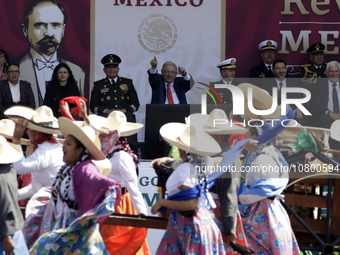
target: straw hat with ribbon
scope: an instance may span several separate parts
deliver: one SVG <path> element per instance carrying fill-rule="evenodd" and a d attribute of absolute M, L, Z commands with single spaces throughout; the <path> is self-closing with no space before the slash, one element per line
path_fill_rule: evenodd
<path fill-rule="evenodd" d="M 0 135 L 1 135 L 8 139 L 13 139 L 13 135 L 15 127 L 15 122 L 9 119 L 4 119 L 0 120 Z M 20 144 L 25 145 L 27 145 L 29 142 L 29 140 L 24 138 L 21 138 L 20 140 Z"/>
<path fill-rule="evenodd" d="M 114 111 L 109 114 L 107 118 L 95 115 L 92 115 L 88 116 L 88 118 L 91 124 L 97 131 L 101 132 L 106 131 L 106 132 L 112 130 L 117 129 L 122 137 L 130 136 L 138 132 L 143 126 L 143 124 L 137 123 L 128 122 L 124 113 L 120 111 Z"/>
<path fill-rule="evenodd" d="M 217 142 L 208 134 L 198 127 L 191 126 L 181 123 L 169 123 L 162 126 L 160 130 L 160 133 L 164 140 L 173 145 L 183 150 L 199 155 L 214 155 L 221 152 L 221 149 Z"/>
<path fill-rule="evenodd" d="M 59 117 L 58 120 L 59 126 L 62 133 L 66 139 L 68 135 L 71 135 L 81 142 L 88 151 L 91 156 L 92 161 L 100 170 L 102 174 L 107 176 L 111 170 L 111 164 L 110 162 L 101 151 L 101 146 L 100 141 L 94 130 L 88 126 L 84 126 L 80 127 L 75 123 L 69 119 L 64 117 Z"/>
<path fill-rule="evenodd" d="M 15 122 L 17 123 L 20 118 L 24 118 L 24 119 L 28 120 L 27 128 L 48 134 L 54 134 L 61 135 L 59 128 L 57 119 L 54 117 L 53 112 L 48 106 L 42 106 L 34 110 L 31 108 L 23 106 L 13 106 L 5 111 L 4 114 Z"/>
<path fill-rule="evenodd" d="M 15 162 L 19 160 L 20 160 L 23 155 L 23 153 L 21 149 L 20 149 L 15 145 L 11 143 L 7 142 L 6 138 L 5 138 L 2 136 L 0 136 L 0 164 L 7 164 Z"/>
<path fill-rule="evenodd" d="M 223 135 L 236 134 L 243 134 L 247 132 L 246 128 L 236 125 L 235 122 L 230 123 L 228 118 L 225 112 L 221 109 L 213 109 L 209 115 L 205 115 L 197 113 L 191 115 L 185 119 L 187 124 L 193 126 L 197 127 L 201 127 L 203 130 L 209 134 L 219 134 Z"/>
<path fill-rule="evenodd" d="M 256 115 L 250 112 L 249 108 L 248 107 L 248 88 L 252 88 L 252 99 L 254 108 L 258 110 L 267 110 L 271 108 L 273 100 L 272 96 L 266 91 L 254 85 L 247 83 L 242 83 L 236 87 L 240 88 L 242 90 L 244 97 L 244 115 L 240 116 L 243 118 L 250 117 L 256 117 Z M 276 110 L 272 113 L 268 115 L 264 115 L 262 116 L 268 119 L 274 118 L 279 120 L 281 112 L 281 106 L 277 106 Z"/>

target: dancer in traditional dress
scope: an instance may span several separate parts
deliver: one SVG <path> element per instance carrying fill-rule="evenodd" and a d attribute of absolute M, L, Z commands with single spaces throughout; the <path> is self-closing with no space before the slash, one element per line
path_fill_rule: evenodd
<path fill-rule="evenodd" d="M 200 197 L 193 198 L 185 191 L 189 191 L 198 184 L 198 178 L 194 169 L 191 176 L 191 167 L 199 162 L 203 162 L 202 157 L 197 155 L 213 155 L 221 151 L 220 147 L 213 138 L 201 130 L 185 124 L 177 123 L 168 123 L 161 128 L 160 132 L 162 137 L 169 143 L 178 147 L 183 162 L 170 176 L 166 183 L 167 192 L 170 197 L 176 195 L 181 196 L 182 193 L 185 197 L 180 198 L 182 201 L 163 199 L 158 200 L 152 207 L 152 213 L 156 213 L 162 207 L 166 207 L 171 209 L 168 226 L 156 253 L 159 254 L 225 254 L 225 250 L 221 233 L 211 216 L 209 211 L 205 208 L 204 204 L 207 203 L 206 196 L 206 187 L 202 187 L 202 192 Z M 207 164 L 210 164 L 208 157 L 204 157 Z"/>
<path fill-rule="evenodd" d="M 288 181 L 288 171 L 284 171 L 285 167 L 289 169 L 288 165 L 282 155 L 274 146 L 270 145 L 262 144 L 254 154 L 250 150 L 244 162 L 243 167 L 246 171 L 244 186 L 238 197 L 239 203 L 239 209 L 241 213 L 244 230 L 246 235 L 249 247 L 257 254 L 286 254 L 299 254 L 299 248 L 296 239 L 292 230 L 289 218 L 278 197 L 287 185 Z M 263 129 L 260 122 L 257 127 L 250 127 L 244 138 L 250 138 L 254 139 L 263 134 Z M 253 122 L 252 126 L 257 125 Z M 274 171 L 269 169 L 275 169 Z"/>
<path fill-rule="evenodd" d="M 138 187 L 138 178 L 136 173 L 136 169 L 138 161 L 137 157 L 129 147 L 126 141 L 126 137 L 136 134 L 144 125 L 137 123 L 127 122 L 126 116 L 121 111 L 114 111 L 106 118 L 95 115 L 85 116 L 85 120 L 99 132 L 103 152 L 112 164 L 111 173 L 107 176 L 120 182 L 122 189 L 122 195 L 121 202 L 114 212 L 117 213 L 135 215 L 147 215 L 147 209 L 142 195 Z M 135 254 L 139 255 L 146 254 L 150 254 L 146 239 L 148 231 L 146 228 L 138 228 L 126 226 L 101 225 L 101 233 L 105 244 L 110 254 L 126 254 L 124 255 Z M 86 115 L 85 102 L 81 102 L 82 115 Z M 109 130 L 117 130 L 118 132 L 110 134 Z M 107 137 L 103 136 L 107 133 Z M 123 137 L 119 139 L 119 135 Z"/>
<path fill-rule="evenodd" d="M 22 229 L 24 223 L 23 218 L 18 204 L 17 183 L 15 170 L 13 168 L 11 163 L 19 160 L 23 154 L 21 150 L 16 145 L 7 142 L 3 136 L 0 136 L 0 192 L 0 254 L 3 255 L 13 254 L 28 255 L 28 251 L 21 228 Z"/>
<path fill-rule="evenodd" d="M 80 127 L 72 121 L 61 116 L 58 121 L 61 131 L 65 139 L 63 149 L 63 160 L 65 163 L 59 171 L 55 179 L 51 190 L 45 189 L 40 190 L 29 202 L 27 208 L 25 226 L 30 234 L 31 239 L 37 235 L 41 237 L 32 245 L 31 254 L 42 254 L 46 253 L 50 250 L 76 254 L 109 254 L 106 249 L 98 229 L 97 222 L 101 222 L 114 212 L 114 207 L 118 205 L 120 200 L 120 187 L 119 183 L 102 175 L 97 166 L 100 162 L 109 163 L 105 168 L 111 168 L 111 164 L 105 159 L 100 147 L 100 142 L 93 129 L 89 127 Z M 47 206 L 43 202 L 47 197 L 48 202 Z M 38 223 L 36 219 L 41 220 Z"/>
<path fill-rule="evenodd" d="M 53 115 L 52 110 L 46 106 L 42 106 L 35 110 L 22 106 L 14 106 L 5 111 L 5 115 L 16 123 L 13 135 L 13 143 L 22 149 L 20 142 L 27 128 L 27 133 L 29 137 L 30 143 L 27 147 L 26 152 L 26 157 L 24 156 L 18 161 L 13 164 L 14 168 L 18 174 L 22 175 L 30 173 L 32 179 L 31 184 L 19 190 L 19 200 L 30 198 L 43 187 L 51 186 L 58 171 L 63 164 L 62 157 L 63 159 L 62 146 L 52 134 L 61 134 L 59 130 L 57 119 Z"/>

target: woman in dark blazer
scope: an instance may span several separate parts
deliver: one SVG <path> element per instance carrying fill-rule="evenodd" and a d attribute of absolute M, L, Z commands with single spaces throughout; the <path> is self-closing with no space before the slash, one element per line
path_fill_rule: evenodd
<path fill-rule="evenodd" d="M 48 84 L 46 88 L 46 92 L 44 100 L 44 104 L 48 106 L 52 109 L 54 116 L 57 118 L 61 116 L 61 113 L 59 107 L 59 103 L 63 98 L 71 96 L 80 96 L 80 93 L 72 72 L 69 66 L 64 63 L 60 63 L 62 64 L 57 65 L 53 72 L 52 79 Z M 72 108 L 72 105 L 69 107 Z"/>
<path fill-rule="evenodd" d="M 20 74 L 19 67 L 15 64 L 8 64 L 6 71 L 7 80 L 1 80 L 0 85 L 0 119 L 6 118 L 4 114 L 5 110 L 12 106 L 19 105 L 30 107 L 34 109 L 36 108 L 34 96 L 30 83 L 26 81 L 20 80 Z"/>

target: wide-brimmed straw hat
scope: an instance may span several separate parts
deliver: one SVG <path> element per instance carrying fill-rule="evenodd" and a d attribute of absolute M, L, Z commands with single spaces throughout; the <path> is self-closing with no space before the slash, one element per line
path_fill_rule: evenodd
<path fill-rule="evenodd" d="M 6 138 L 2 136 L 0 136 L 0 164 L 7 164 L 15 162 L 19 160 L 20 160 L 23 155 L 23 153 L 21 149 L 20 149 L 15 145 L 11 143 L 7 142 Z"/>
<path fill-rule="evenodd" d="M 244 97 L 244 115 L 240 116 L 243 118 L 250 117 L 256 117 L 256 115 L 250 112 L 249 108 L 248 107 L 248 88 L 251 87 L 252 89 L 252 95 L 253 105 L 255 109 L 262 110 L 267 110 L 271 108 L 273 100 L 272 96 L 265 90 L 262 89 L 256 86 L 249 83 L 242 83 L 237 86 L 237 87 L 241 89 L 243 93 Z M 268 115 L 262 115 L 263 118 L 269 119 L 273 118 L 278 119 L 280 118 L 281 110 L 281 106 L 277 106 L 276 110 L 272 113 Z"/>
<path fill-rule="evenodd" d="M 101 174 L 105 176 L 108 176 L 111 171 L 112 165 L 110 160 L 106 158 L 103 160 L 93 160 L 93 159 L 91 160 L 98 168 Z"/>
<path fill-rule="evenodd" d="M 94 160 L 103 160 L 106 158 L 105 157 L 101 150 L 101 145 L 100 141 L 98 137 L 95 133 L 95 130 L 88 126 L 80 127 L 72 121 L 70 119 L 63 117 L 59 117 L 58 119 L 59 127 L 65 139 L 66 139 L 68 135 L 72 135 L 73 136 L 82 143 Z"/>
<path fill-rule="evenodd" d="M 59 128 L 57 119 L 54 117 L 53 112 L 48 106 L 41 106 L 35 110 L 31 108 L 23 106 L 13 106 L 5 111 L 4 114 L 15 122 L 17 123 L 20 118 L 24 118 L 24 119 L 28 120 L 27 128 L 38 131 L 44 133 L 61 135 Z"/>
<path fill-rule="evenodd" d="M 247 132 L 246 128 L 236 125 L 235 122 L 230 123 L 228 118 L 224 110 L 220 109 L 213 109 L 209 115 L 205 115 L 197 113 L 189 115 L 186 119 L 186 124 L 197 127 L 201 127 L 204 131 L 210 134 L 219 134 L 223 135 L 223 134 L 227 135 L 232 134 L 243 134 Z"/>
<path fill-rule="evenodd" d="M 340 141 L 340 120 L 337 120 L 333 122 L 330 128 L 330 137 L 335 140 Z"/>
<path fill-rule="evenodd" d="M 88 117 L 91 125 L 98 131 L 108 131 L 112 130 L 117 129 L 122 137 L 130 136 L 138 132 L 143 126 L 143 124 L 137 123 L 128 122 L 124 113 L 120 111 L 114 111 L 109 114 L 107 118 L 95 115 L 91 115 Z"/>
<path fill-rule="evenodd" d="M 1 135 L 8 139 L 13 139 L 13 135 L 15 127 L 15 123 L 13 120 L 7 119 L 3 119 L 1 120 L 0 121 L 0 135 Z M 29 141 L 28 139 L 21 138 L 20 143 L 20 144 L 27 145 Z"/>
<path fill-rule="evenodd" d="M 218 143 L 208 134 L 198 127 L 195 127 L 181 123 L 169 123 L 162 126 L 160 130 L 160 133 L 164 140 L 173 145 L 183 150 L 199 155 L 214 155 L 221 152 L 221 149 Z"/>

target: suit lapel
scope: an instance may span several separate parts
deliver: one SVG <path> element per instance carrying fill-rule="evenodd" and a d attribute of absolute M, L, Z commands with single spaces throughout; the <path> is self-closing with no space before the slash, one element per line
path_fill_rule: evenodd
<path fill-rule="evenodd" d="M 7 95 L 8 103 L 13 104 L 13 99 L 10 88 L 9 83 L 7 80 L 4 84 L 4 90 L 6 97 Z"/>
<path fill-rule="evenodd" d="M 38 108 L 41 104 L 42 97 L 38 88 L 37 79 L 35 73 L 35 68 L 33 64 L 33 61 L 29 52 L 27 52 L 27 53 L 23 60 L 20 64 L 20 69 L 22 73 L 24 73 L 21 78 L 30 82 L 36 103 L 36 105 Z"/>
<path fill-rule="evenodd" d="M 25 96 L 26 98 L 25 89 L 25 84 L 20 81 L 21 82 L 17 85 L 19 85 L 20 95 L 20 102 L 25 102 Z"/>

